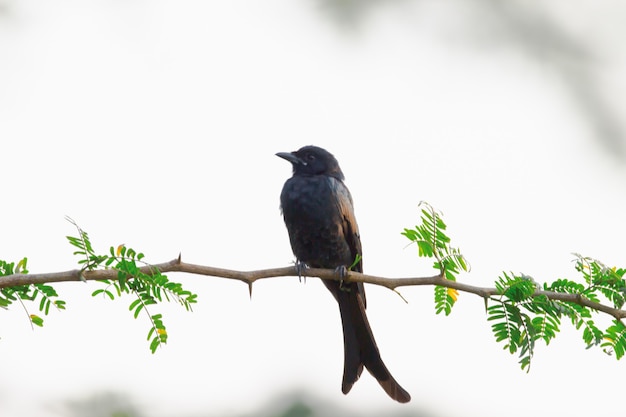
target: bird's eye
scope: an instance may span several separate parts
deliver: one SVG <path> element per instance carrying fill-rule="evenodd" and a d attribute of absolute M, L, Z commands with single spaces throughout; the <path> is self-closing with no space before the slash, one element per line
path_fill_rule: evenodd
<path fill-rule="evenodd" d="M 312 162 L 313 161 L 316 159 L 315 155 L 311 154 L 307 154 L 306 158 L 307 160 Z"/>

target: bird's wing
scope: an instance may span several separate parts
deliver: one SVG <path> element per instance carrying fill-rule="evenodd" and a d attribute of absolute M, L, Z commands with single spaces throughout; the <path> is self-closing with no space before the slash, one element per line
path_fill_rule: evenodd
<path fill-rule="evenodd" d="M 351 263 L 355 260 L 357 255 L 359 255 L 359 260 L 351 270 L 363 273 L 362 249 L 357 221 L 354 212 L 353 201 L 350 192 L 343 182 L 335 178 L 331 177 L 330 184 L 332 191 L 331 195 L 335 197 L 338 210 L 341 216 L 343 233 L 351 253 Z M 366 306 L 366 297 L 363 283 L 357 283 L 358 292 L 361 296 L 365 308 Z"/>
<path fill-rule="evenodd" d="M 353 203 L 351 195 L 347 187 L 340 181 L 332 177 L 330 179 L 330 185 L 333 192 L 331 194 L 336 200 L 336 204 L 341 217 L 344 237 L 349 246 L 353 262 L 357 255 L 362 256 L 362 250 L 359 232 L 354 211 Z M 352 269 L 358 272 L 363 272 L 362 259 Z"/>

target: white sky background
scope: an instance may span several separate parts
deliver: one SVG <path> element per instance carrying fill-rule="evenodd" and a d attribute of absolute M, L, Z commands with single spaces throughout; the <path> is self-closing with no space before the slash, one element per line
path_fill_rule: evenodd
<path fill-rule="evenodd" d="M 321 4 L 310 1 L 147 2 L 3 1 L 0 16 L 0 123 L 2 195 L 0 258 L 14 262 L 27 255 L 31 273 L 74 269 L 77 263 L 64 236 L 76 233 L 63 216 L 70 215 L 88 232 L 98 251 L 122 243 L 144 252 L 154 264 L 182 255 L 189 262 L 243 270 L 287 266 L 293 259 L 278 207 L 279 190 L 292 171 L 274 153 L 316 143 L 337 156 L 354 197 L 363 242 L 365 271 L 394 277 L 431 275 L 430 261 L 419 259 L 399 232 L 419 221 L 418 202 L 424 199 L 443 211 L 454 244 L 462 249 L 474 268 L 462 281 L 489 286 L 502 270 L 522 271 L 541 282 L 574 275 L 571 251 L 596 257 L 611 265 L 624 266 L 624 163 L 617 151 L 624 137 L 608 145 L 591 113 L 549 56 L 536 57 L 496 25 L 481 27 L 472 8 L 452 1 L 435 7 L 431 2 L 389 2 L 344 27 Z M 245 284 L 216 278 L 170 274 L 200 296 L 192 314 L 171 305 L 153 307 L 151 313 L 164 312 L 170 343 L 153 356 L 148 350 L 146 317 L 135 320 L 127 309 L 130 298 L 113 302 L 89 297 L 99 284 L 66 283 L 57 286 L 69 310 L 46 317 L 45 327 L 32 331 L 20 307 L 0 312 L 0 416 L 59 416 L 60 403 L 106 389 L 127 394 L 152 416 L 211 415 L 251 412 L 278 394 L 298 390 L 360 413 L 428 410 L 433 416 L 526 416 L 537 411 L 574 417 L 615 413 L 612 403 L 622 396 L 624 364 L 596 349 L 586 352 L 579 334 L 567 326 L 549 348 L 538 347 L 529 375 L 493 339 L 481 299 L 464 293 L 450 318 L 434 315 L 432 287 L 402 289 L 408 305 L 388 290 L 368 286 L 368 314 L 385 363 L 414 399 L 406 406 L 395 404 L 366 373 L 345 398 L 340 390 L 343 357 L 340 320 L 335 301 L 315 278 L 300 285 L 295 277 L 256 283 L 251 301 Z M 615 1 L 588 7 L 556 2 L 541 14 L 556 19 L 567 34 L 588 40 L 589 62 L 567 61 L 568 74 L 590 74 L 613 116 L 624 110 L 623 50 L 616 50 L 625 12 Z"/>

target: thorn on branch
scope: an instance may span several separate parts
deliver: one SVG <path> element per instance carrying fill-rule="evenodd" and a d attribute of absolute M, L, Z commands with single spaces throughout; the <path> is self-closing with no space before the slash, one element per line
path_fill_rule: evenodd
<path fill-rule="evenodd" d="M 403 296 L 397 289 L 393 288 L 392 291 L 398 295 L 406 304 L 410 304 L 408 302 L 408 300 L 406 300 Z"/>

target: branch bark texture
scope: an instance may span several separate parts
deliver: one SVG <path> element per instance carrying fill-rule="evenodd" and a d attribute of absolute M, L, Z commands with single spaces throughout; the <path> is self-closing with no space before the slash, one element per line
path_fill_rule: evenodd
<path fill-rule="evenodd" d="M 241 271 L 194 264 L 183 262 L 180 257 L 170 261 L 153 265 L 148 265 L 141 268 L 142 272 L 150 274 L 157 269 L 163 273 L 174 272 L 182 272 L 192 274 L 239 280 L 251 286 L 254 282 L 263 279 L 290 276 L 299 276 L 298 270 L 295 266 L 248 271 Z M 360 282 L 382 286 L 392 290 L 405 286 L 416 286 L 433 285 L 446 287 L 487 298 L 501 295 L 495 287 L 481 287 L 445 279 L 442 274 L 424 277 L 389 278 L 349 271 L 343 279 L 347 281 Z M 31 274 L 16 274 L 0 277 L 0 288 L 34 284 L 98 280 L 112 280 L 117 279 L 118 270 L 112 269 L 85 271 L 77 269 L 62 272 Z M 532 296 L 544 296 L 550 299 L 578 304 L 607 314 L 617 319 L 622 319 L 626 317 L 626 311 L 592 301 L 578 294 L 571 294 L 540 290 L 538 288 Z M 331 269 L 306 268 L 301 271 L 300 276 L 317 277 L 323 279 L 340 280 L 337 272 Z"/>

